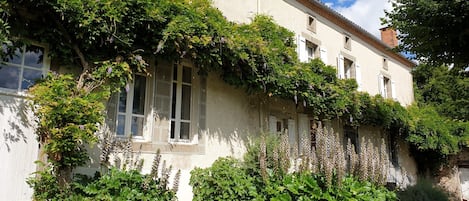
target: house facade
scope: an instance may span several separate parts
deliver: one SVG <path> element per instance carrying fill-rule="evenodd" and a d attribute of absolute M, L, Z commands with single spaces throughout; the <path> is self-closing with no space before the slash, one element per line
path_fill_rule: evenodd
<path fill-rule="evenodd" d="M 231 156 L 241 158 L 250 142 L 262 133 L 288 132 L 290 144 L 297 147 L 300 140 L 309 137 L 315 122 L 313 117 L 307 114 L 302 107 L 297 107 L 294 102 L 264 95 L 248 95 L 244 89 L 234 87 L 224 82 L 217 73 L 211 73 L 206 76 L 197 75 L 197 66 L 187 60 L 172 63 L 167 61 L 154 59 L 149 61 L 149 72 L 152 76 L 136 75 L 127 92 L 116 93 L 108 103 L 108 117 L 106 122 L 111 133 L 122 138 L 132 137 L 133 150 L 142 152 L 141 157 L 146 161 L 142 172 L 149 172 L 155 151 L 160 149 L 163 159 L 175 169 L 182 170 L 178 195 L 179 200 L 192 200 L 192 190 L 189 185 L 190 171 L 196 167 L 209 167 L 218 157 Z M 386 98 L 393 99 L 406 106 L 414 102 L 411 70 L 414 64 L 402 56 L 391 51 L 389 46 L 316 0 L 214 0 L 214 4 L 229 20 L 241 23 L 248 23 L 255 14 L 264 14 L 272 16 L 275 21 L 295 33 L 299 59 L 305 62 L 311 59 L 319 58 L 328 65 L 335 66 L 337 70 L 337 76 L 342 79 L 356 79 L 360 90 L 372 95 L 379 94 Z M 7 165 L 0 166 L 1 171 L 15 173 L 0 175 L 1 181 L 19 181 L 15 185 L 5 182 L 1 182 L 0 195 L 4 195 L 11 200 L 27 200 L 32 193 L 23 180 L 38 168 L 31 162 L 38 158 L 38 144 L 35 140 L 32 123 L 26 121 L 28 113 L 25 109 L 25 95 L 21 91 L 29 86 L 31 80 L 40 76 L 49 70 L 67 73 L 70 69 L 51 69 L 50 61 L 46 59 L 38 65 L 36 61 L 41 57 L 47 58 L 47 46 L 38 44 L 36 49 L 23 48 L 19 57 L 7 62 L 0 70 L 0 121 L 4 122 L 1 131 L 5 140 L 0 142 L 0 155 Z M 416 182 L 417 167 L 404 141 L 389 138 L 389 134 L 379 127 L 364 126 L 357 128 L 347 127 L 337 119 L 323 123 L 335 129 L 341 136 L 356 139 L 353 143 L 358 146 L 359 138 L 373 139 L 375 144 L 379 145 L 382 138 L 386 140 L 392 160 L 388 182 L 403 186 Z M 99 154 L 94 154 L 90 164 L 77 169 L 77 172 L 92 174 L 99 166 Z M 23 169 L 7 169 L 14 167 L 23 167 Z M 21 192 L 11 190 L 19 188 Z"/>

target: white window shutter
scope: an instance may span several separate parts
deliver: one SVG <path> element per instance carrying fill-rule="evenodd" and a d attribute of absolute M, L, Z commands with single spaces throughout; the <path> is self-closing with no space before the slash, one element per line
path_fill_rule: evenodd
<path fill-rule="evenodd" d="M 309 120 L 307 115 L 305 114 L 298 114 L 298 128 L 300 140 L 302 138 L 308 137 L 309 132 L 310 134 L 309 127 Z"/>
<path fill-rule="evenodd" d="M 292 119 L 288 119 L 288 123 L 287 121 L 288 127 L 288 136 L 291 149 L 292 148 L 297 146 L 296 128 L 295 122 L 296 121 Z"/>
<path fill-rule="evenodd" d="M 338 66 L 337 64 L 338 70 L 338 77 L 339 79 L 343 79 L 345 77 L 344 66 L 344 59 L 343 55 L 339 54 L 338 59 Z"/>
<path fill-rule="evenodd" d="M 320 59 L 321 59 L 323 63 L 327 64 L 328 60 L 327 62 L 327 49 L 323 46 L 321 46 L 320 49 Z"/>
<path fill-rule="evenodd" d="M 392 95 L 391 93 L 393 99 L 396 100 L 397 100 L 397 96 L 395 86 L 395 81 L 393 80 L 391 80 L 391 91 Z"/>
<path fill-rule="evenodd" d="M 356 61 L 355 68 L 356 77 L 356 81 L 358 85 L 358 86 L 357 90 L 360 91 L 362 90 L 362 83 L 361 68 L 360 64 L 357 62 Z"/>
<path fill-rule="evenodd" d="M 308 57 L 306 45 L 306 39 L 303 37 L 299 35 L 298 38 L 298 53 L 300 62 L 308 62 Z"/>
<path fill-rule="evenodd" d="M 379 92 L 382 97 L 386 97 L 385 90 L 384 82 L 384 78 L 382 74 L 379 74 L 378 76 Z"/>
<path fill-rule="evenodd" d="M 269 132 L 273 134 L 276 133 L 277 133 L 277 118 L 274 116 L 269 116 Z"/>

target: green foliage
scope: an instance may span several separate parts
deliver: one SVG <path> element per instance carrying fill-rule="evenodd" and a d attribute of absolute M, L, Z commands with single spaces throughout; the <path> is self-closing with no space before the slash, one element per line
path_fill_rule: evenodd
<path fill-rule="evenodd" d="M 33 198 L 36 200 L 63 200 L 68 191 L 65 189 L 60 187 L 59 182 L 51 169 L 44 169 L 46 170 L 36 172 L 36 177 L 34 177 L 28 178 L 27 183 L 32 187 L 34 191 Z"/>
<path fill-rule="evenodd" d="M 413 118 L 410 123 L 409 134 L 407 140 L 416 146 L 420 151 L 437 150 L 441 155 L 455 154 L 459 152 L 462 144 L 467 146 L 467 144 L 469 137 L 469 122 L 455 121 L 442 116 L 431 106 L 426 106 L 418 107 L 414 105 L 409 108 L 409 111 Z"/>
<path fill-rule="evenodd" d="M 194 200 L 200 201 L 207 200 L 251 200 L 255 198 L 257 194 L 255 185 L 253 183 L 254 178 L 249 176 L 241 167 L 240 161 L 233 158 L 228 157 L 226 158 L 220 158 L 213 163 L 211 167 L 205 169 L 197 168 L 191 171 L 190 185 L 193 185 Z"/>
<path fill-rule="evenodd" d="M 386 13 L 386 19 L 383 20 L 384 23 L 396 29 L 401 33 L 400 37 L 402 50 L 409 51 L 416 54 L 417 58 L 425 58 L 434 63 L 440 64 L 443 63 L 449 64 L 453 63 L 460 70 L 466 68 L 469 63 L 469 44 L 467 27 L 469 27 L 469 2 L 462 0 L 397 0 L 392 2 L 393 6 L 392 11 Z"/>
<path fill-rule="evenodd" d="M 451 69 L 444 65 L 438 66 L 434 66 L 426 64 L 421 64 L 412 71 L 415 85 L 416 97 L 420 104 L 430 105 L 436 109 L 438 113 L 451 119 L 467 121 L 469 120 L 469 72 L 465 71 L 460 71 L 457 69 Z"/>
<path fill-rule="evenodd" d="M 34 200 L 156 200 L 167 201 L 176 200 L 175 192 L 161 185 L 161 180 L 152 178 L 148 175 L 143 175 L 135 170 L 120 170 L 112 167 L 107 173 L 101 176 L 99 174 L 92 178 L 85 176 L 76 176 L 74 181 L 67 188 L 61 188 L 57 179 L 51 170 L 42 171 L 37 173 L 39 177 L 29 179 L 28 184 L 34 188 Z"/>
<path fill-rule="evenodd" d="M 244 165 L 237 160 L 232 158 L 220 158 L 210 167 L 205 169 L 197 168 L 191 172 L 191 179 L 190 183 L 193 187 L 194 193 L 194 200 L 264 200 L 281 201 L 304 200 L 328 200 L 332 201 L 339 200 L 373 201 L 377 200 L 381 201 L 396 200 L 396 196 L 394 192 L 388 190 L 383 187 L 378 186 L 366 181 L 362 182 L 352 177 L 347 177 L 343 179 L 341 187 L 336 184 L 327 187 L 324 176 L 307 173 L 289 173 L 284 175 L 283 178 L 278 178 L 278 175 L 270 174 L 268 182 L 252 182 L 256 180 L 261 181 L 262 179 L 260 175 L 250 175 L 250 170 L 246 169 Z"/>
<path fill-rule="evenodd" d="M 77 89 L 75 80 L 69 75 L 61 75 L 49 74 L 45 79 L 34 86 L 30 89 L 33 111 L 38 121 L 37 135 L 40 142 L 44 144 L 43 150 L 48 156 L 49 161 L 54 167 L 59 169 L 67 167 L 73 167 L 84 164 L 87 160 L 87 154 L 84 145 L 90 143 L 96 142 L 97 138 L 94 134 L 98 129 L 98 124 L 103 122 L 104 118 L 104 107 L 103 100 L 107 99 L 110 93 L 106 91 L 102 91 L 98 93 L 90 93 L 84 90 Z"/>
<path fill-rule="evenodd" d="M 82 179 L 74 183 L 72 188 L 75 194 L 70 198 L 81 200 L 155 200 L 168 201 L 176 199 L 175 192 L 166 188 L 165 185 L 160 185 L 161 181 L 158 179 L 155 180 L 148 175 L 143 175 L 135 170 L 120 170 L 112 167 L 105 175 L 93 180 L 89 183 Z"/>
<path fill-rule="evenodd" d="M 448 201 L 449 199 L 447 194 L 442 190 L 436 187 L 432 186 L 431 182 L 426 180 L 420 180 L 413 186 L 407 187 L 407 188 L 401 191 L 397 192 L 397 195 L 400 201 Z"/>

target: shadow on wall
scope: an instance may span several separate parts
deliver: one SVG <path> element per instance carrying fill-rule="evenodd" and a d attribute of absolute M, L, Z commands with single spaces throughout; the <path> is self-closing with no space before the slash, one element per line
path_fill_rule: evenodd
<path fill-rule="evenodd" d="M 28 117 L 33 114 L 29 113 L 28 103 L 25 99 L 25 97 L 18 96 L 14 97 L 0 94 L 0 131 L 1 135 L 0 144 L 0 151 L 5 148 L 8 152 L 12 152 L 11 148 L 14 143 L 28 143 L 29 140 L 27 136 L 31 136 L 24 132 L 27 130 L 31 130 L 27 128 L 32 128 L 32 122 Z"/>

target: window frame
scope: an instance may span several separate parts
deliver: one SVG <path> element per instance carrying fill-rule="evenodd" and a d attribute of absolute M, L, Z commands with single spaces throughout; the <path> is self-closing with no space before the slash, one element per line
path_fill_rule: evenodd
<path fill-rule="evenodd" d="M 174 62 L 171 71 L 171 90 L 170 95 L 171 99 L 170 101 L 169 124 L 170 122 L 169 131 L 169 143 L 179 143 L 186 144 L 195 143 L 192 138 L 194 137 L 192 134 L 194 124 L 193 120 L 194 104 L 193 102 L 194 98 L 194 85 L 196 85 L 195 81 L 194 68 L 193 66 L 185 62 Z M 189 111 L 189 120 L 184 120 L 181 118 L 182 96 L 182 86 L 190 86 L 191 92 L 190 90 Z M 185 66 L 191 69 L 191 83 L 183 82 L 183 70 Z M 188 134 L 188 139 L 181 139 L 181 123 L 189 123 Z M 175 111 L 173 111 L 173 102 L 174 84 L 176 84 L 176 96 Z M 176 80 L 174 80 L 174 69 L 176 65 L 178 69 L 177 71 Z M 172 125 L 171 125 L 174 120 L 174 130 Z M 172 135 L 174 131 L 174 137 L 173 139 Z M 194 139 L 198 139 L 196 135 Z M 176 115 L 173 118 L 173 113 Z"/>
<path fill-rule="evenodd" d="M 310 14 L 307 14 L 306 24 L 307 30 L 312 31 L 310 32 L 316 33 L 316 27 L 317 21 L 316 17 Z"/>
<path fill-rule="evenodd" d="M 352 50 L 352 39 L 350 35 L 346 34 L 344 34 L 344 48 L 350 51 Z"/>
<path fill-rule="evenodd" d="M 8 66 L 20 69 L 18 81 L 18 87 L 15 89 L 0 87 L 0 94 L 3 94 L 17 96 L 19 95 L 21 97 L 26 95 L 26 93 L 27 89 L 22 89 L 22 81 L 24 78 L 24 71 L 25 69 L 29 69 L 42 72 L 41 73 L 41 78 L 44 78 L 47 74 L 50 68 L 49 47 L 45 44 L 32 41 L 28 41 L 28 43 L 26 44 L 21 45 L 20 50 L 21 48 L 21 64 L 17 64 L 9 62 L 3 61 L 1 61 L 3 66 Z M 25 66 L 24 61 L 25 63 L 25 58 L 26 48 L 29 46 L 35 46 L 43 49 L 42 67 L 39 68 L 35 68 L 31 66 Z M 3 48 L 2 46 L 2 51 L 4 51 Z"/>
<path fill-rule="evenodd" d="M 133 77 L 133 81 L 128 85 L 130 90 L 126 91 L 126 101 L 125 112 L 119 112 L 119 106 L 120 102 L 119 100 L 121 92 L 117 93 L 117 98 L 115 120 L 115 136 L 118 138 L 130 138 L 136 140 L 150 140 L 150 136 L 149 136 L 151 125 L 148 124 L 152 121 L 148 121 L 147 119 L 149 115 L 149 111 L 152 106 L 151 101 L 151 94 L 152 90 L 151 87 L 153 81 L 150 76 L 146 76 L 145 74 L 141 73 L 136 73 Z M 143 102 L 143 114 L 134 114 L 132 110 L 133 110 L 134 95 L 135 85 L 135 75 L 141 76 L 145 78 L 145 96 Z M 142 131 L 141 135 L 132 135 L 131 130 L 132 123 L 132 119 L 134 116 L 139 118 L 143 118 Z M 124 115 L 125 119 L 124 124 L 124 135 L 118 135 L 119 119 L 119 115 Z"/>

